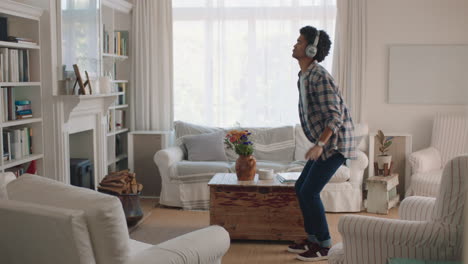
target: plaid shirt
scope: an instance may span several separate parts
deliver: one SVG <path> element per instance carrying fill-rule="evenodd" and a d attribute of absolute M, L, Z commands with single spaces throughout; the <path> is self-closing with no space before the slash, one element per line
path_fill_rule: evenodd
<path fill-rule="evenodd" d="M 299 73 L 298 87 L 299 91 L 299 104 L 298 104 L 300 119 L 302 128 L 306 136 L 312 143 L 316 143 L 327 126 L 333 131 L 333 134 L 325 145 L 321 157 L 324 161 L 334 154 L 338 152 L 348 159 L 356 159 L 355 147 L 354 128 L 352 119 L 339 90 L 332 77 L 325 68 L 314 61 L 303 74 Z"/>

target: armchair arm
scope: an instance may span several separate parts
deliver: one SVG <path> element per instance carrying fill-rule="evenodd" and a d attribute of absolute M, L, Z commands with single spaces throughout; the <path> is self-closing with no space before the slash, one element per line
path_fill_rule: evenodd
<path fill-rule="evenodd" d="M 154 264 L 158 263 L 189 264 L 196 264 L 200 263 L 209 264 L 221 263 L 222 258 L 229 248 L 230 244 L 230 240 L 228 232 L 223 228 L 219 226 L 211 226 L 191 232 L 182 236 L 172 239 L 142 251 L 138 254 L 129 258 L 126 264 Z"/>
<path fill-rule="evenodd" d="M 430 197 L 412 196 L 404 199 L 401 203 L 399 209 L 399 215 L 400 219 L 404 220 L 417 221 L 429 221 L 432 215 L 432 213 L 435 203 L 436 198 Z"/>
<path fill-rule="evenodd" d="M 363 179 L 364 170 L 367 168 L 369 162 L 368 158 L 366 154 L 360 150 L 356 150 L 357 159 L 353 160 L 349 160 L 348 162 L 348 166 L 350 169 L 350 183 L 354 184 L 358 184 L 360 186 L 362 185 Z"/>
<path fill-rule="evenodd" d="M 181 148 L 177 146 L 173 146 L 175 147 L 171 147 L 164 149 L 163 149 L 155 153 L 153 159 L 159 170 L 162 181 L 169 180 L 170 175 L 169 171 L 172 165 L 178 162 L 183 160 L 184 154 Z"/>
<path fill-rule="evenodd" d="M 433 147 L 429 147 L 410 154 L 409 159 L 412 169 L 412 173 L 414 174 L 433 170 L 442 168 L 442 162 L 441 158 L 440 151 Z"/>
<path fill-rule="evenodd" d="M 445 259 L 455 259 L 458 252 L 460 237 L 457 237 L 457 227 L 454 225 L 443 225 L 435 222 L 419 221 L 407 221 L 355 215 L 347 215 L 340 218 L 338 229 L 342 235 L 345 254 L 345 263 L 358 264 L 368 263 L 369 264 L 384 264 L 391 257 L 412 258 L 432 260 L 439 258 L 439 252 L 446 252 Z"/>

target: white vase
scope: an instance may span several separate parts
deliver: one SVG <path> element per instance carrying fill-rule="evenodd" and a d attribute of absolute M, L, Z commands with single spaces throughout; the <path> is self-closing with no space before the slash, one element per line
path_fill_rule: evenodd
<path fill-rule="evenodd" d="M 388 168 L 390 168 L 392 156 L 390 155 L 378 155 L 376 159 L 377 161 L 379 170 L 384 170 L 384 164 L 386 163 L 388 164 Z"/>

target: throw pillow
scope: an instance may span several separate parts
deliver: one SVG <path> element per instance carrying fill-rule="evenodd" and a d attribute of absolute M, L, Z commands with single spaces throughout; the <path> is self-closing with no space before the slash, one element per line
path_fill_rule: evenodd
<path fill-rule="evenodd" d="M 187 150 L 188 156 L 188 161 L 227 161 L 224 149 L 224 131 L 209 133 L 197 135 L 187 135 L 182 138 L 184 144 Z"/>

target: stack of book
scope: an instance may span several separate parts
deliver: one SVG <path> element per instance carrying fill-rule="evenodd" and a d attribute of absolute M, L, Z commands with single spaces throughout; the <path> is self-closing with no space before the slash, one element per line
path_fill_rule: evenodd
<path fill-rule="evenodd" d="M 8 160 L 12 160 L 19 159 L 25 156 L 32 154 L 32 127 L 23 127 L 25 128 L 13 129 L 4 129 L 2 133 L 3 139 L 3 159 L 4 161 Z"/>
<path fill-rule="evenodd" d="M 12 36 L 8 36 L 8 38 L 7 40 L 11 42 L 15 42 L 17 43 L 24 44 L 37 45 L 37 42 L 29 38 L 24 38 Z"/>
<path fill-rule="evenodd" d="M 292 183 L 296 182 L 299 177 L 301 173 L 299 172 L 285 172 L 283 173 L 278 173 L 277 178 L 281 183 Z"/>
<path fill-rule="evenodd" d="M 30 100 L 22 100 L 20 101 L 15 101 L 15 106 L 16 110 L 15 115 L 16 113 L 16 119 L 22 119 L 31 118 L 33 117 L 32 113 L 31 102 Z"/>
<path fill-rule="evenodd" d="M 23 49 L 18 49 L 0 48 L 0 82 L 30 82 L 29 57 L 29 50 Z"/>

